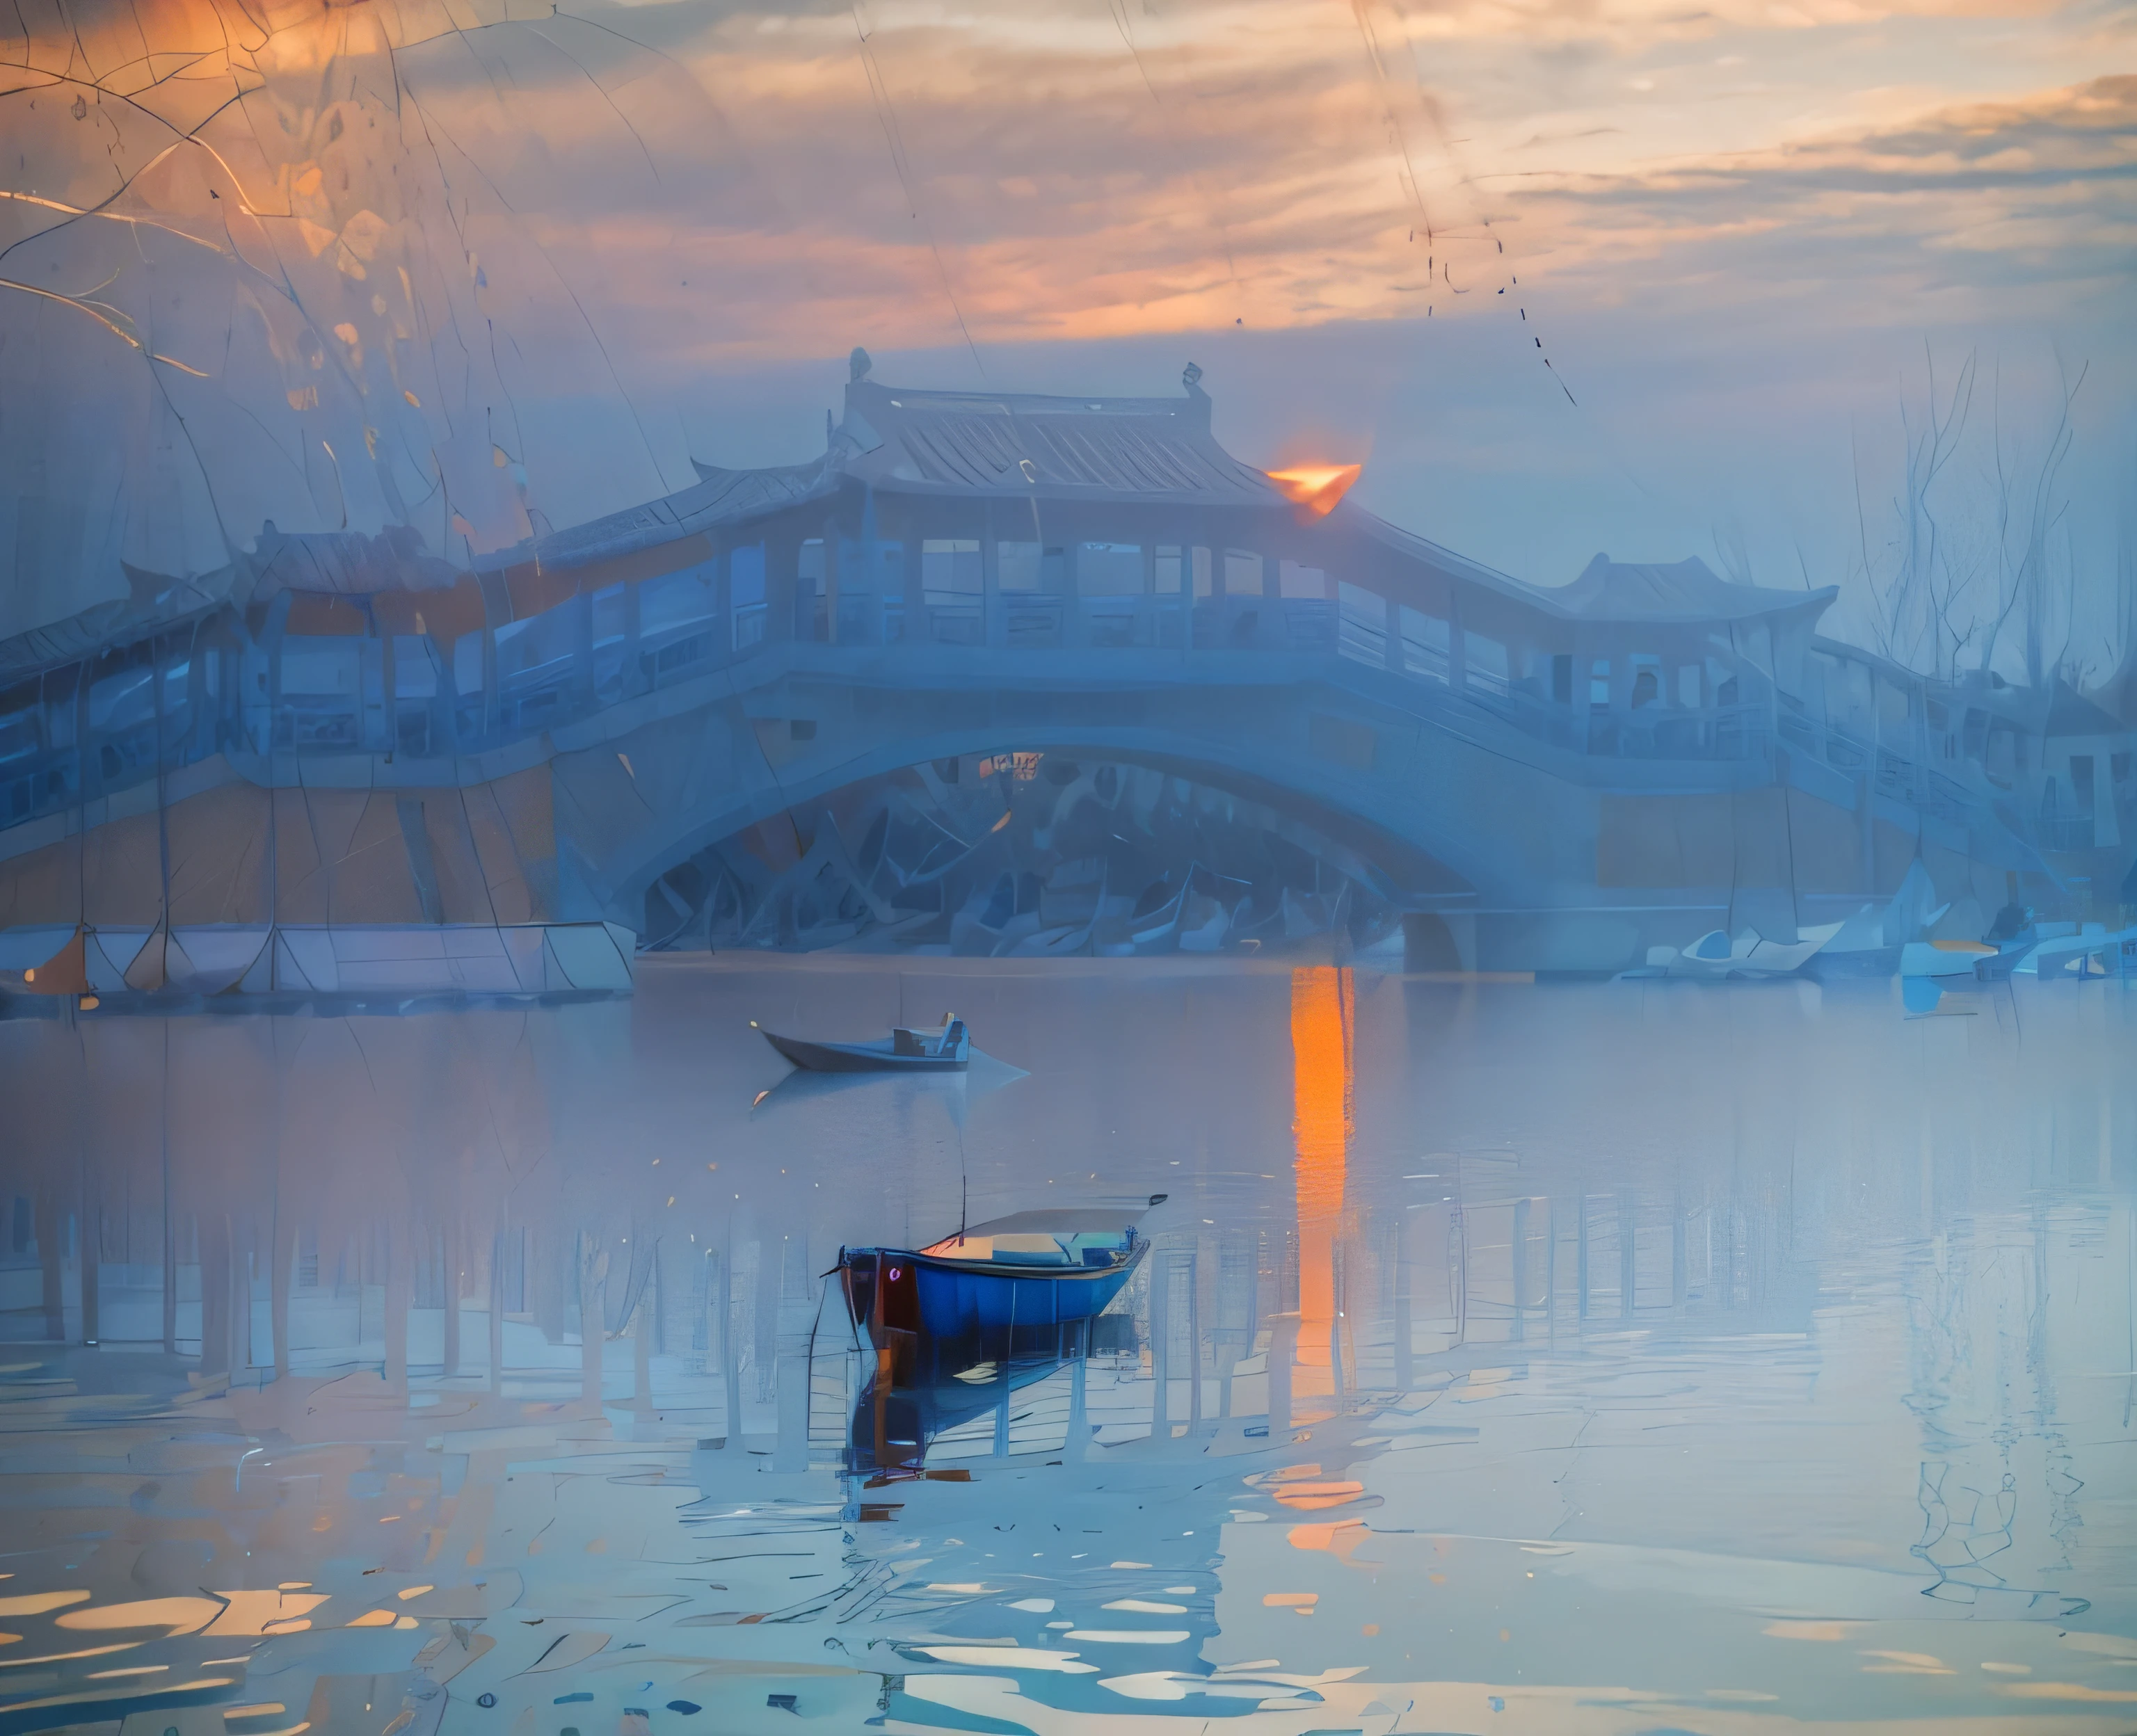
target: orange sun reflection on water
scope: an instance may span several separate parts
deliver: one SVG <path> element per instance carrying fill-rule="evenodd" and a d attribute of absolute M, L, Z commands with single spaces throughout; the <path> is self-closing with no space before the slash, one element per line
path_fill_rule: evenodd
<path fill-rule="evenodd" d="M 1324 1395 L 1334 1391 L 1331 1345 L 1336 1316 L 1334 1247 L 1345 1201 L 1346 1159 L 1352 1128 L 1352 1042 L 1356 996 L 1351 973 L 1330 965 L 1297 969 L 1292 974 L 1291 1024 L 1294 1062 L 1294 1135 L 1299 1270 L 1297 1394 Z"/>

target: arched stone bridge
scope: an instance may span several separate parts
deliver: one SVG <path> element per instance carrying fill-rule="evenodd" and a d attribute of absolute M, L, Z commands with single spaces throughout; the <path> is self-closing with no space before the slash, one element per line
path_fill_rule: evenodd
<path fill-rule="evenodd" d="M 297 924 L 336 930 L 601 921 L 640 926 L 648 887 L 683 858 L 771 816 L 908 766 L 1022 749 L 1107 757 L 1247 795 L 1299 822 L 1400 907 L 1440 916 L 1473 967 L 1609 970 L 1719 925 L 1776 935 L 1854 911 L 1921 861 L 1944 896 L 2001 903 L 2008 872 L 2045 890 L 2126 868 L 2128 729 L 2076 693 L 1932 683 L 1813 632 L 1832 596 L 1726 585 L 1701 566 L 1594 565 L 1570 586 L 1532 588 L 1477 567 L 1346 505 L 1317 518 L 1215 445 L 1206 397 L 1084 401 L 901 392 L 859 379 L 824 460 L 787 471 L 716 472 L 670 500 L 441 575 L 388 539 L 267 537 L 186 620 L 151 621 L 72 661 L 48 654 L 0 698 L 0 937 L 90 928 L 183 933 Z"/>

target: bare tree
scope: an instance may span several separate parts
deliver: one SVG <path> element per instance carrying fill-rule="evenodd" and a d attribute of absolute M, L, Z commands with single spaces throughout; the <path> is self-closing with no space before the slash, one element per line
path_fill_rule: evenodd
<path fill-rule="evenodd" d="M 1938 484 L 1960 448 L 1969 415 L 1977 371 L 1976 357 L 1969 352 L 1948 396 L 1940 401 L 1934 355 L 1925 346 L 1927 382 L 1923 410 L 1916 416 L 1902 395 L 1901 416 L 1906 437 L 1906 464 L 1901 493 L 1891 502 L 1899 528 L 1894 565 L 1881 578 L 1872 556 L 1857 469 L 1858 542 L 1863 572 L 1875 601 L 1872 629 L 1879 652 L 1893 660 L 1935 676 L 1950 677 L 1977 626 L 1962 605 L 1979 573 L 1979 558 L 1961 553 L 1957 559 L 1939 508 Z"/>
<path fill-rule="evenodd" d="M 1881 654 L 1935 679 L 1957 681 L 1964 666 L 1986 673 L 2014 619 L 2023 625 L 2025 678 L 2037 691 L 2057 676 L 2078 684 L 2096 671 L 2069 657 L 2078 616 L 2076 562 L 2068 544 L 2062 471 L 2075 440 L 2071 411 L 2086 374 L 2062 375 L 2056 419 L 2033 459 L 2021 437 L 2007 437 L 2002 416 L 1999 364 L 1993 384 L 1989 460 L 1977 488 L 1962 488 L 1952 462 L 1964 447 L 1977 374 L 1976 357 L 1969 353 L 1947 393 L 1940 391 L 1933 352 L 1928 353 L 1924 398 L 1919 408 L 1902 392 L 1905 466 L 1901 489 L 1891 502 L 1895 529 L 1889 542 L 1874 549 L 1857 461 L 1857 500 L 1859 567 L 1872 601 L 1870 636 Z M 2131 625 L 2115 629 L 2121 648 L 2137 648 L 2137 600 L 2125 598 L 2122 611 Z M 2060 630 L 2062 644 L 2052 651 L 2049 642 Z"/>
<path fill-rule="evenodd" d="M 2000 365 L 1998 371 L 1993 435 L 1997 513 L 1994 552 L 1998 596 L 1982 639 L 1977 669 L 1989 670 L 2001 634 L 2014 610 L 2022 610 L 2026 629 L 2026 668 L 2028 683 L 2038 688 L 2045 673 L 2044 642 L 2052 610 L 2048 559 L 2051 534 L 2066 511 L 2068 501 L 2059 498 L 2058 476 L 2075 437 L 2070 411 L 2087 372 L 2082 367 L 2075 382 L 2065 377 L 2057 418 L 2025 494 L 2023 517 L 2016 525 L 2019 540 L 2013 551 L 2014 498 L 2023 486 L 2024 468 L 2015 447 L 2007 455 L 2000 423 Z M 2066 635 L 2075 596 L 2075 568 L 2066 562 L 2063 583 Z"/>

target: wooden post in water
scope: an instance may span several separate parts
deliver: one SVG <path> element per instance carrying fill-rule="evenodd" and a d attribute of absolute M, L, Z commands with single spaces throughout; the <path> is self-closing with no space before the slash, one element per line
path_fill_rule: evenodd
<path fill-rule="evenodd" d="M 292 1287 L 299 1232 L 293 1218 L 287 1218 L 279 1204 L 270 1218 L 270 1245 L 272 1264 L 270 1276 L 271 1356 L 275 1380 L 287 1379 L 290 1371 L 290 1330 Z"/>
<path fill-rule="evenodd" d="M 227 1216 L 212 1211 L 198 1219 L 197 1232 L 199 1246 L 201 1309 L 201 1373 L 204 1378 L 231 1373 L 232 1349 L 231 1230 Z"/>
<path fill-rule="evenodd" d="M 462 1269 L 460 1238 L 456 1224 L 449 1220 L 439 1235 L 440 1269 L 443 1304 L 442 1374 L 448 1379 L 460 1374 L 461 1325 L 460 1315 Z"/>
<path fill-rule="evenodd" d="M 1083 1457 L 1089 1432 L 1087 1409 L 1087 1369 L 1093 1322 L 1087 1317 L 1073 1325 L 1070 1351 L 1070 1398 L 1068 1430 L 1064 1451 L 1064 1461 L 1076 1463 Z"/>
<path fill-rule="evenodd" d="M 649 1282 L 641 1291 L 633 1321 L 634 1371 L 633 1410 L 640 1416 L 650 1415 L 653 1408 L 650 1364 L 656 1320 L 657 1286 Z"/>
<path fill-rule="evenodd" d="M 741 1383 L 736 1354 L 732 1290 L 733 1242 L 731 1234 L 726 1252 L 719 1257 L 717 1282 L 718 1342 L 723 1378 L 724 1450 L 739 1453 L 742 1450 Z"/>
<path fill-rule="evenodd" d="M 1399 1391 L 1408 1392 L 1414 1383 L 1413 1324 L 1409 1262 L 1406 1256 L 1407 1223 L 1399 1219 L 1394 1247 L 1394 1302 L 1391 1338 L 1394 1384 Z"/>
<path fill-rule="evenodd" d="M 1016 1286 L 1013 1281 L 1010 1287 L 1010 1311 L 996 1374 L 1000 1390 L 995 1415 L 994 1456 L 1008 1457 L 1010 1448 L 1010 1429 L 1012 1395 L 1011 1369 L 1013 1361 Z"/>
<path fill-rule="evenodd" d="M 505 1281 L 504 1271 L 507 1231 L 501 1228 L 494 1233 L 489 1272 L 489 1296 L 487 1360 L 488 1385 L 491 1393 L 502 1393 L 504 1317 L 505 1311 Z"/>
<path fill-rule="evenodd" d="M 1636 1303 L 1637 1280 L 1637 1227 L 1635 1195 L 1630 1188 L 1620 1189 L 1618 1196 L 1620 1280 L 1620 1317 L 1628 1320 L 1633 1317 Z"/>
<path fill-rule="evenodd" d="M 1299 1324 L 1299 1314 L 1294 1310 L 1270 1315 L 1271 1335 L 1267 1361 L 1268 1398 L 1268 1438 L 1272 1445 L 1289 1442 L 1292 1410 L 1292 1374 Z"/>
<path fill-rule="evenodd" d="M 85 1160 L 80 1194 L 80 1232 L 77 1268 L 81 1335 L 85 1344 L 95 1345 L 100 1341 L 100 1260 L 103 1238 L 100 1201 Z"/>
<path fill-rule="evenodd" d="M 1510 1340 L 1517 1344 L 1525 1340 L 1527 1295 L 1526 1244 L 1531 1204 L 1526 1197 L 1517 1198 L 1513 1205 L 1510 1253 L 1511 1296 L 1511 1301 Z"/>
<path fill-rule="evenodd" d="M 1153 1381 L 1151 1439 L 1170 1438 L 1169 1365 L 1170 1337 L 1170 1257 L 1155 1252 L 1150 1262 L 1149 1299 L 1150 1340 Z"/>
<path fill-rule="evenodd" d="M 1202 1418 L 1202 1340 L 1200 1323 L 1198 1262 L 1200 1238 L 1178 1262 L 1186 1277 L 1187 1327 L 1190 1395 L 1189 1421 L 1190 1438 L 1200 1436 Z"/>
<path fill-rule="evenodd" d="M 597 1269 L 596 1257 L 589 1251 L 582 1232 L 579 1247 L 580 1285 L 580 1320 L 582 1343 L 582 1400 L 599 1405 L 602 1397 L 604 1340 L 603 1292 L 605 1272 Z"/>
<path fill-rule="evenodd" d="M 383 1375 L 389 1391 L 405 1394 L 408 1386 L 408 1329 L 411 1287 L 409 1239 L 406 1228 L 388 1224 L 383 1235 L 386 1269 L 384 1283 L 383 1340 Z"/>
<path fill-rule="evenodd" d="M 33 1218 L 41 1269 L 44 1335 L 47 1340 L 60 1340 L 66 1337 L 62 1266 L 64 1252 L 62 1239 L 63 1218 L 59 1208 L 56 1182 L 40 1185 L 36 1192 Z"/>

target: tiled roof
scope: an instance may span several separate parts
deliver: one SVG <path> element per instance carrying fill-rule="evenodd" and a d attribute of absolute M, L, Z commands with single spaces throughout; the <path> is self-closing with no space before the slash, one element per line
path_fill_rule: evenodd
<path fill-rule="evenodd" d="M 1729 621 L 1810 609 L 1823 611 L 1838 593 L 1830 587 L 1816 591 L 1788 591 L 1732 583 L 1720 577 L 1696 557 L 1677 563 L 1619 563 L 1599 553 L 1570 585 L 1541 594 L 1565 614 L 1584 619 L 1629 620 Z"/>
<path fill-rule="evenodd" d="M 849 385 L 841 435 L 845 472 L 877 486 L 948 491 L 1180 499 L 1215 504 L 1284 504 L 1282 496 L 1261 472 L 1226 454 L 1210 430 L 1210 400 L 1198 390 L 1170 398 L 1080 398 L 916 391 L 861 380 Z"/>

